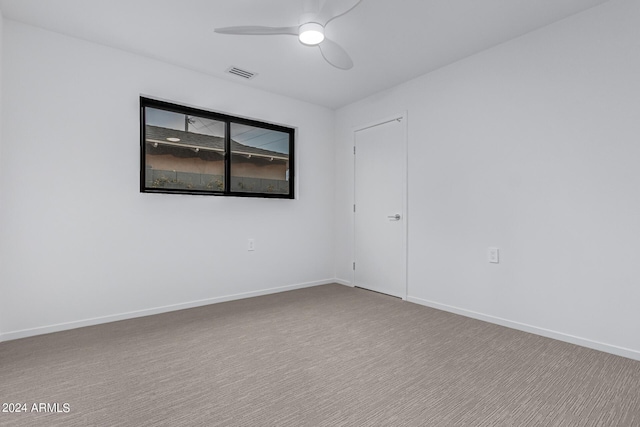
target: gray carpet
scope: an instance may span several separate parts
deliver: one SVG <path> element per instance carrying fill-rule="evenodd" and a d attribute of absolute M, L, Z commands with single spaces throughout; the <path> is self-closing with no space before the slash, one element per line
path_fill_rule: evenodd
<path fill-rule="evenodd" d="M 363 290 L 333 284 L 7 342 L 0 344 L 0 402 L 38 403 L 69 403 L 69 413 L 0 413 L 0 426 L 640 426 L 640 362 L 435 310 Z"/>

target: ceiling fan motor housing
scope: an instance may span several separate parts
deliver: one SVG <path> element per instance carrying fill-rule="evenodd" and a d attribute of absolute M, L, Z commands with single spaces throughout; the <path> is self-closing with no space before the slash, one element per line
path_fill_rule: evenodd
<path fill-rule="evenodd" d="M 324 40 L 324 27 L 318 23 L 312 22 L 308 22 L 303 24 L 299 28 L 299 39 L 303 44 L 310 45 L 316 45 L 320 43 Z"/>

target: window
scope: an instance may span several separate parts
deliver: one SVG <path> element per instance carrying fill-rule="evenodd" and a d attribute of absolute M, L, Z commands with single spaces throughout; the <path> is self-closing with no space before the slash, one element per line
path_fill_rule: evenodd
<path fill-rule="evenodd" d="M 294 129 L 282 126 L 220 114 L 141 97 L 141 192 L 289 198 L 294 198 Z"/>

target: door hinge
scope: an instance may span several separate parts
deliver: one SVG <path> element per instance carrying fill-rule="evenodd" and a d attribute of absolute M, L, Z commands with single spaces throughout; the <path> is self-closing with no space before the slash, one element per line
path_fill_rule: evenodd
<path fill-rule="evenodd" d="M 356 152 L 356 148 L 354 145 L 353 149 L 353 153 L 355 156 Z"/>
<path fill-rule="evenodd" d="M 356 210 L 356 206 L 354 203 L 353 207 L 353 211 L 355 214 Z"/>
<path fill-rule="evenodd" d="M 356 268 L 356 264 L 357 263 L 353 262 L 353 270 L 357 269 Z"/>

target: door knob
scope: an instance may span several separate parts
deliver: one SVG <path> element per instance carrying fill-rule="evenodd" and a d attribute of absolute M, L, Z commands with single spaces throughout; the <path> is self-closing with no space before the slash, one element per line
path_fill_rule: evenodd
<path fill-rule="evenodd" d="M 401 219 L 401 215 L 400 214 L 396 214 L 392 216 L 388 216 L 389 219 L 392 220 L 399 221 Z"/>

